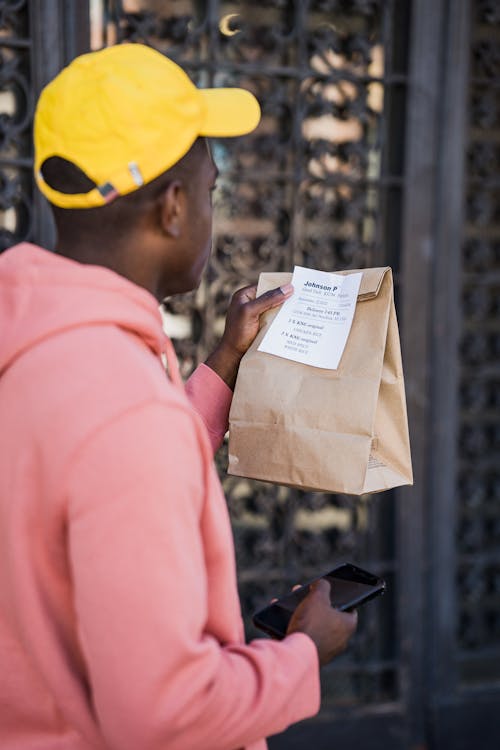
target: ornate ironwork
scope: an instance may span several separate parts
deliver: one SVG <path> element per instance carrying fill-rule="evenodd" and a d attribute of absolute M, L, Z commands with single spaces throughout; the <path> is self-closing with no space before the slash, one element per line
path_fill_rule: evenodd
<path fill-rule="evenodd" d="M 32 99 L 31 72 L 31 45 L 28 21 L 27 0 L 9 0 L 0 4 L 0 210 L 0 251 L 21 240 L 30 238 L 32 230 L 33 192 L 31 172 L 31 135 Z"/>
<path fill-rule="evenodd" d="M 255 92 L 263 107 L 263 121 L 253 136 L 212 144 L 221 171 L 212 259 L 202 286 L 193 294 L 171 301 L 165 309 L 166 326 L 175 340 L 185 377 L 206 355 L 221 332 L 229 296 L 237 287 L 256 281 L 261 270 L 290 270 L 295 263 L 331 270 L 389 263 L 396 272 L 396 294 L 400 256 L 399 228 L 405 173 L 403 154 L 407 74 L 406 39 L 412 2 L 389 0 L 205 0 L 90 0 L 93 48 L 125 41 L 142 41 L 179 60 L 199 85 L 242 85 Z M 455 545 L 447 550 L 446 560 L 456 559 L 457 638 L 443 659 L 451 691 L 458 690 L 454 670 L 457 666 L 462 687 L 487 687 L 500 679 L 500 514 L 500 473 L 496 459 L 500 445 L 500 299 L 499 160 L 500 99 L 499 4 L 493 0 L 457 3 L 471 9 L 471 46 L 462 261 L 460 379 Z M 404 600 L 396 544 L 393 494 L 357 499 L 320 493 L 306 493 L 225 476 L 227 461 L 224 447 L 217 459 L 228 497 L 237 547 L 240 589 L 250 637 L 249 613 L 290 584 L 304 580 L 340 559 L 352 559 L 384 575 L 390 584 L 385 599 L 364 609 L 353 648 L 326 671 L 322 716 L 361 712 L 363 706 L 385 703 L 392 716 L 412 713 L 415 725 L 420 721 L 424 688 L 418 660 L 426 646 L 424 635 L 419 643 L 397 640 L 397 608 Z M 0 249 L 32 236 L 51 245 L 32 183 L 31 123 L 33 93 L 86 44 L 86 3 L 25 0 L 0 0 Z M 432 28 L 440 29 L 453 10 L 450 3 L 438 2 L 428 24 L 417 23 L 434 6 L 413 4 L 412 23 L 416 49 Z M 415 679 L 416 707 L 407 704 L 409 679 Z M 438 518 L 451 517 L 450 496 L 446 493 L 445 511 Z M 419 585 L 421 571 L 413 571 L 412 580 Z M 425 179 L 432 197 L 431 169 Z M 415 87 L 409 104 L 419 100 Z"/>
<path fill-rule="evenodd" d="M 500 447 L 500 247 L 500 151 L 498 143 L 500 124 L 500 46 L 498 35 L 500 16 L 498 3 L 485 0 L 473 4 L 472 35 L 469 92 L 469 134 L 466 167 L 466 222 L 464 226 L 463 262 L 461 368 L 461 429 L 459 437 L 460 473 L 457 484 L 459 503 L 457 588 L 459 607 L 458 640 L 460 647 L 459 663 L 461 679 L 466 684 L 486 683 L 500 679 L 500 473 L 498 462 Z"/>
<path fill-rule="evenodd" d="M 207 355 L 221 331 L 230 294 L 241 286 L 257 281 L 260 271 L 292 270 L 294 263 L 327 270 L 368 266 L 387 261 L 384 231 L 388 190 L 399 192 L 402 163 L 393 155 L 389 160 L 384 103 L 394 84 L 405 84 L 405 74 L 394 75 L 386 64 L 392 5 L 378 0 L 313 0 L 301 2 L 274 0 L 256 4 L 246 1 L 113 2 L 94 3 L 94 47 L 123 41 L 148 43 L 181 63 L 200 85 L 242 85 L 255 93 L 262 105 L 262 123 L 251 137 L 214 143 L 215 158 L 220 168 L 213 251 L 206 278 L 197 292 L 166 304 L 167 325 L 180 355 L 184 376 Z M 357 499 L 318 493 L 306 493 L 226 476 L 227 458 L 223 448 L 217 459 L 229 504 L 236 541 L 240 589 L 249 636 L 256 634 L 249 622 L 250 613 L 291 584 L 305 580 L 342 559 L 354 559 L 387 577 L 390 591 L 396 588 L 392 495 Z M 331 667 L 324 685 L 324 710 L 398 700 L 397 660 L 391 635 L 396 615 L 393 595 L 367 609 L 352 652 Z"/>

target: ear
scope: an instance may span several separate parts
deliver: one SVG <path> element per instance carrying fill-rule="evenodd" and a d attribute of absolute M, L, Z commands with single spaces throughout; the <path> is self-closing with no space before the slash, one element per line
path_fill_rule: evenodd
<path fill-rule="evenodd" d="M 186 204 L 184 187 L 180 181 L 174 179 L 165 189 L 162 193 L 159 200 L 160 204 L 160 222 L 162 233 L 173 238 L 178 238 L 181 234 Z"/>

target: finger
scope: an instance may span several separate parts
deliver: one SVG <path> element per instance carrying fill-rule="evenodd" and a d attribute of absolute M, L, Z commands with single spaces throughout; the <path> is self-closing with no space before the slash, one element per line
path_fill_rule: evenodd
<path fill-rule="evenodd" d="M 292 591 L 294 591 L 301 588 L 302 586 L 301 584 L 297 584 L 292 587 Z"/>
<path fill-rule="evenodd" d="M 293 287 L 290 283 L 281 287 L 268 291 L 251 302 L 252 311 L 259 315 L 268 310 L 280 305 L 292 295 L 294 291 Z"/>
<path fill-rule="evenodd" d="M 244 302 L 249 301 L 253 301 L 256 296 L 257 286 L 254 284 L 242 288 L 236 291 L 233 296 L 233 299 Z"/>
<path fill-rule="evenodd" d="M 329 581 L 324 578 L 320 578 L 318 581 L 314 582 L 311 586 L 311 591 L 315 592 L 330 603 L 330 593 L 331 587 Z"/>
<path fill-rule="evenodd" d="M 348 624 L 350 629 L 351 635 L 356 631 L 358 624 L 358 616 L 357 609 L 349 612 L 344 611 L 339 613 Z"/>

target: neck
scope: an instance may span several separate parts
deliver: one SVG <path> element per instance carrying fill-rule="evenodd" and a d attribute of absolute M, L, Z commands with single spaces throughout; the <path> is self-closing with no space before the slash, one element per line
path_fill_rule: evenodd
<path fill-rule="evenodd" d="M 56 244 L 55 249 L 56 253 L 81 263 L 104 266 L 120 272 L 119 267 L 123 264 L 123 259 L 128 256 L 128 252 L 114 243 L 110 243 L 103 237 L 95 238 L 82 236 L 80 232 L 76 238 L 68 238 L 63 235 L 60 235 Z"/>
<path fill-rule="evenodd" d="M 148 291 L 160 301 L 157 292 L 157 282 L 154 272 L 154 268 L 147 263 L 147 253 L 143 252 L 138 258 L 137 249 L 137 243 L 132 241 L 124 242 L 110 241 L 103 235 L 98 238 L 82 237 L 80 233 L 77 239 L 68 238 L 63 235 L 57 241 L 55 249 L 56 253 L 75 261 L 84 264 L 100 266 L 111 270 Z"/>

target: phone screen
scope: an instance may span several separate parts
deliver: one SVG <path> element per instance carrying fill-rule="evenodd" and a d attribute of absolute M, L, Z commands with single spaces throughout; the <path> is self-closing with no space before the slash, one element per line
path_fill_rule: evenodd
<path fill-rule="evenodd" d="M 345 564 L 323 576 L 330 584 L 330 599 L 333 607 L 343 610 L 351 609 L 383 592 L 385 588 L 385 582 L 368 572 L 349 564 Z M 277 637 L 284 637 L 291 617 L 296 607 L 309 593 L 310 582 L 257 613 L 254 617 L 254 625 Z"/>

